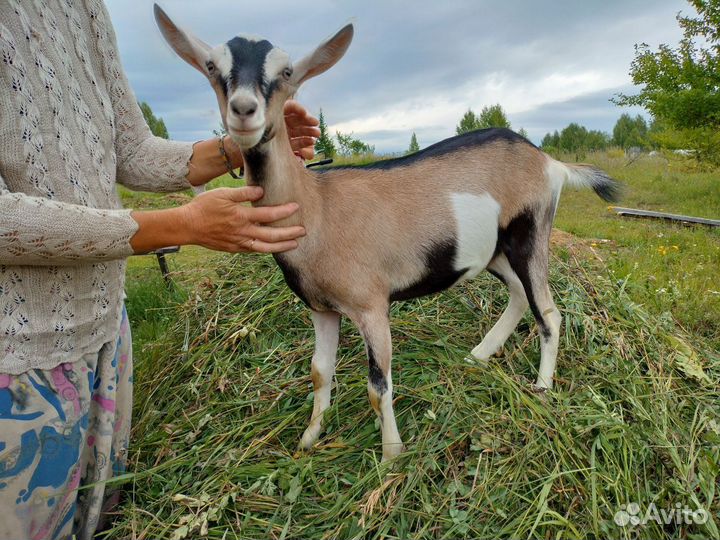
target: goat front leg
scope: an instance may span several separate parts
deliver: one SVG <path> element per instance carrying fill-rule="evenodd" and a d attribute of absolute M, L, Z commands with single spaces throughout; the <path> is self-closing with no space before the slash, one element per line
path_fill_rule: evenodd
<path fill-rule="evenodd" d="M 341 315 L 335 312 L 322 312 L 312 311 L 312 319 L 315 332 L 315 348 L 311 365 L 311 373 L 314 390 L 314 404 L 311 420 L 300 441 L 300 448 L 309 450 L 317 441 L 321 432 L 323 413 L 330 406 L 332 381 L 335 373 L 335 367 L 339 336 Z"/>
<path fill-rule="evenodd" d="M 391 369 L 392 345 L 387 306 L 382 309 L 364 314 L 359 318 L 358 325 L 365 342 L 369 366 L 368 383 L 368 390 L 369 400 L 379 419 L 382 433 L 383 461 L 389 460 L 400 454 L 403 450 L 403 445 L 397 427 L 392 401 L 392 392 L 393 388 Z"/>

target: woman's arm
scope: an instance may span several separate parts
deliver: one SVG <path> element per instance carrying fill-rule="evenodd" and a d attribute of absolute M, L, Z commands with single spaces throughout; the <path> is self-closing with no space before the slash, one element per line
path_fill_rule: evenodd
<path fill-rule="evenodd" d="M 197 197 L 182 207 L 153 211 L 102 210 L 10 192 L 0 175 L 0 265 L 74 265 L 97 261 L 117 259 L 171 245 L 195 244 L 218 250 L 233 252 L 248 251 L 274 253 L 292 249 L 297 246 L 295 239 L 305 234 L 303 227 L 269 227 L 264 224 L 291 216 L 299 208 L 295 202 L 280 206 L 251 208 L 241 203 L 262 198 L 262 189 L 258 187 L 216 189 Z"/>
<path fill-rule="evenodd" d="M 272 227 L 264 225 L 288 217 L 297 211 L 298 206 L 295 202 L 284 205 L 252 208 L 241 203 L 257 200 L 262 197 L 263 189 L 254 185 L 253 187 L 215 189 L 197 196 L 189 203 L 181 207 L 166 210 L 133 212 L 132 216 L 140 226 L 130 242 L 135 253 L 143 253 L 166 246 L 193 244 L 228 252 L 246 252 L 277 253 L 298 247 L 295 239 L 305 234 L 304 228 L 299 226 L 285 227 Z"/>
<path fill-rule="evenodd" d="M 130 240 L 138 229 L 138 224 L 131 216 L 129 210 L 103 210 L 10 192 L 0 175 L 0 265 L 69 265 L 123 258 L 133 253 Z"/>

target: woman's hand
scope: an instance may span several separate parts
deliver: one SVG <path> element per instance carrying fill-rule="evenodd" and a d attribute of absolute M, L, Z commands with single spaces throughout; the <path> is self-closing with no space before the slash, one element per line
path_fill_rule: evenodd
<path fill-rule="evenodd" d="M 215 189 L 197 196 L 185 206 L 192 243 L 216 250 L 231 252 L 246 252 L 275 253 L 297 248 L 296 238 L 304 236 L 305 232 L 302 226 L 280 227 L 272 227 L 267 224 L 289 217 L 299 209 L 297 203 L 289 203 L 278 206 L 252 207 L 240 203 L 261 199 L 263 192 L 262 188 L 256 186 L 240 188 L 225 188 Z"/>
<path fill-rule="evenodd" d="M 296 101 L 290 100 L 284 104 L 284 116 L 292 148 L 296 155 L 306 160 L 314 158 L 314 149 L 315 141 L 320 135 L 319 120 L 309 114 L 307 110 Z"/>
<path fill-rule="evenodd" d="M 251 207 L 241 203 L 260 199 L 263 194 L 262 188 L 255 186 L 239 188 L 220 188 L 198 195 L 189 203 L 181 207 L 165 210 L 132 212 L 132 217 L 139 223 L 139 229 L 129 242 L 135 253 L 143 253 L 167 246 L 194 244 L 217 250 L 234 253 L 241 252 L 279 253 L 297 247 L 296 239 L 306 234 L 302 226 L 272 227 L 267 224 L 289 217 L 297 211 L 298 206 L 295 202 L 277 206 Z"/>

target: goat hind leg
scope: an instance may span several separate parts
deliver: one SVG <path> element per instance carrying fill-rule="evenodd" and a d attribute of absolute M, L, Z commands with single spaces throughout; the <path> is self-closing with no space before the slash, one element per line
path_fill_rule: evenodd
<path fill-rule="evenodd" d="M 510 265 L 504 254 L 499 254 L 488 266 L 488 270 L 504 282 L 508 287 L 510 294 L 510 299 L 508 305 L 498 321 L 486 335 L 480 344 L 471 351 L 471 356 L 480 361 L 486 361 L 500 350 L 510 335 L 514 331 L 528 306 L 528 301 L 521 281 Z"/>
<path fill-rule="evenodd" d="M 562 321 L 562 317 L 553 300 L 547 280 L 544 275 L 532 277 L 532 294 L 536 308 L 534 312 L 540 330 L 541 344 L 541 358 L 537 381 L 534 386 L 539 390 L 547 390 L 552 388 L 559 346 L 559 332 Z"/>
<path fill-rule="evenodd" d="M 552 389 L 559 344 L 559 333 L 562 317 L 553 300 L 548 281 L 549 246 L 550 224 L 545 227 L 538 227 L 537 235 L 520 235 L 515 241 L 515 250 L 506 254 L 511 267 L 522 283 L 528 301 L 539 328 L 541 343 L 541 358 L 537 381 L 534 386 L 538 391 Z"/>
<path fill-rule="evenodd" d="M 336 357 L 339 338 L 340 314 L 333 312 L 319 312 L 313 311 L 311 315 L 315 331 L 315 348 L 311 365 L 311 371 L 314 390 L 314 402 L 311 420 L 300 441 L 300 447 L 304 449 L 310 449 L 317 441 L 321 432 L 323 414 L 330 404 L 332 382 L 335 372 Z"/>

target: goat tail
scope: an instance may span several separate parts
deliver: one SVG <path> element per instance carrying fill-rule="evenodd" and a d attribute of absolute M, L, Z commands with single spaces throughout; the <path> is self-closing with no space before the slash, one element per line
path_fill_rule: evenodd
<path fill-rule="evenodd" d="M 579 187 L 590 187 L 599 197 L 608 202 L 618 202 L 621 198 L 623 189 L 621 184 L 599 168 L 588 164 L 574 164 L 562 163 L 566 169 L 566 181 L 570 184 Z"/>

